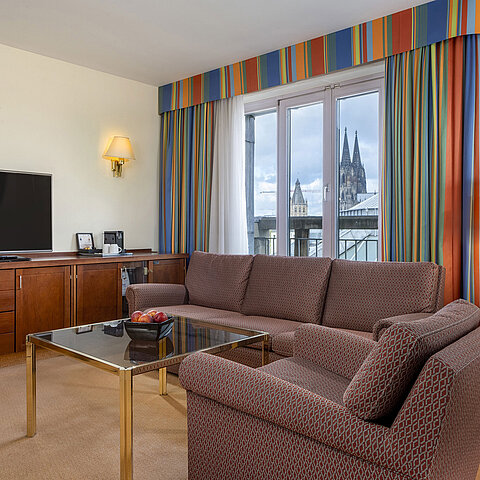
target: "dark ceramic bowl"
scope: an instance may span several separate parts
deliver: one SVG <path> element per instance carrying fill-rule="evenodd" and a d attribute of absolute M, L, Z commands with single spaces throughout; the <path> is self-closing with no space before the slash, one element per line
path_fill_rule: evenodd
<path fill-rule="evenodd" d="M 157 361 L 163 358 L 166 358 L 172 355 L 174 351 L 172 341 L 168 336 L 165 339 L 166 354 L 165 352 L 161 358 L 160 354 L 160 346 L 159 342 L 149 341 L 141 341 L 131 340 L 128 345 L 124 355 L 124 359 L 136 363 L 150 362 Z"/>
<path fill-rule="evenodd" d="M 135 341 L 157 341 L 170 333 L 173 327 L 174 317 L 170 317 L 167 321 L 160 323 L 146 323 L 134 322 L 127 320 L 124 321 L 125 330 L 130 338 Z"/>

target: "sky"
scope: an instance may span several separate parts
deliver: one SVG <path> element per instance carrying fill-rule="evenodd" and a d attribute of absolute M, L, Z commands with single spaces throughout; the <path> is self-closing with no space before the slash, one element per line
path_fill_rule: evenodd
<path fill-rule="evenodd" d="M 320 103 L 290 110 L 291 116 L 291 193 L 297 177 L 300 181 L 305 198 L 308 202 L 310 215 L 322 215 L 323 167 L 323 107 Z M 350 154 L 352 158 L 356 129 L 358 134 L 361 159 L 366 171 L 367 183 L 367 192 L 378 192 L 378 93 L 372 93 L 337 100 L 337 122 L 340 134 L 340 153 L 343 148 L 344 131 L 346 126 L 350 150 Z M 255 125 L 255 183 L 254 187 L 255 203 L 255 216 L 272 215 L 276 213 L 276 112 L 256 116 Z"/>

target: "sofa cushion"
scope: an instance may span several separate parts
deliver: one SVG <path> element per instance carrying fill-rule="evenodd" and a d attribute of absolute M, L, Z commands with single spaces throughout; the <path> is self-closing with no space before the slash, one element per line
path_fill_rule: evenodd
<path fill-rule="evenodd" d="M 258 369 L 269 374 L 298 386 L 332 401 L 343 406 L 343 395 L 349 383 L 349 380 L 310 361 L 299 357 L 278 360 Z"/>
<path fill-rule="evenodd" d="M 374 324 L 380 319 L 405 314 L 423 312 L 435 312 L 436 310 L 442 268 L 433 263 L 419 262 L 360 262 L 337 259 L 333 261 L 322 321 L 322 325 L 333 327 L 372 332 Z"/>
<path fill-rule="evenodd" d="M 257 316 L 247 316 L 239 314 L 238 315 L 226 317 L 219 316 L 209 319 L 208 321 L 215 324 L 220 325 L 246 329 L 251 330 L 266 332 L 270 333 L 268 347 L 271 348 L 273 338 L 277 335 L 286 332 L 294 332 L 299 325 L 298 322 L 277 318 Z M 261 348 L 261 343 L 250 344 L 249 347 L 257 348 Z"/>
<path fill-rule="evenodd" d="M 375 420 L 389 415 L 397 411 L 426 361 L 429 357 L 478 327 L 480 320 L 480 308 L 464 300 L 458 300 L 451 303 L 430 317 L 412 321 L 395 323 L 387 329 L 352 380 L 344 395 L 344 405 L 358 416 L 366 420 Z"/>
<path fill-rule="evenodd" d="M 330 273 L 331 258 L 286 257 L 259 255 L 255 255 L 247 289 L 241 311 L 246 315 L 255 315 L 282 318 L 295 321 L 310 323 L 319 323 L 323 310 L 325 294 Z"/>
<path fill-rule="evenodd" d="M 349 333 L 350 334 L 358 335 L 359 336 L 370 340 L 374 340 L 374 338 L 373 333 L 369 332 L 365 332 L 363 331 L 346 329 L 342 328 L 338 328 L 337 330 Z"/>
<path fill-rule="evenodd" d="M 400 315 L 379 320 L 374 324 L 372 337 L 376 341 L 378 341 L 386 330 L 388 328 L 395 323 L 416 320 L 429 317 L 433 313 L 411 313 L 413 314 Z"/>
<path fill-rule="evenodd" d="M 185 282 L 189 297 L 189 303 L 191 304 L 239 312 L 244 298 L 253 259 L 251 255 L 220 255 L 195 251 L 191 256 Z"/>
<path fill-rule="evenodd" d="M 274 336 L 272 340 L 272 350 L 280 355 L 289 357 L 293 356 L 294 352 L 295 336 L 295 331 L 287 332 L 280 333 Z M 345 329 L 336 329 L 343 331 L 363 337 L 372 340 L 373 338 L 373 334 L 368 332 L 364 332 L 356 331 Z"/>
<path fill-rule="evenodd" d="M 210 319 L 217 317 L 242 317 L 240 313 L 227 310 L 223 310 L 187 304 L 188 305 L 179 305 L 156 307 L 154 309 L 168 313 L 172 315 L 185 317 L 203 321 L 210 321 Z M 150 308 L 146 310 L 152 310 Z"/>

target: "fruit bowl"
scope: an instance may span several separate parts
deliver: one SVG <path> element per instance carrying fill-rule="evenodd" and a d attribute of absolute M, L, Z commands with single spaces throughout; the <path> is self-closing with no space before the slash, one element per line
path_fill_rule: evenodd
<path fill-rule="evenodd" d="M 168 320 L 161 323 L 143 323 L 124 320 L 124 324 L 126 332 L 131 339 L 135 341 L 157 341 L 170 333 L 173 327 L 174 317 L 169 316 Z"/>

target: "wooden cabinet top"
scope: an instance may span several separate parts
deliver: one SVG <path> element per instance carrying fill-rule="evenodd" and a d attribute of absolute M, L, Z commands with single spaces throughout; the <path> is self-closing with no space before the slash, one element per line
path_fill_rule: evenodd
<path fill-rule="evenodd" d="M 98 263 L 123 263 L 141 261 L 149 261 L 188 258 L 188 254 L 165 254 L 151 253 L 133 252 L 133 255 L 105 257 L 95 257 L 79 256 L 73 253 L 67 252 L 66 253 L 54 252 L 55 253 L 36 254 L 31 254 L 27 253 L 23 254 L 19 254 L 20 256 L 31 257 L 32 261 L 6 262 L 0 262 L 0 270 L 11 269 L 22 269 L 38 267 L 58 266 L 65 265 L 76 265 Z"/>

